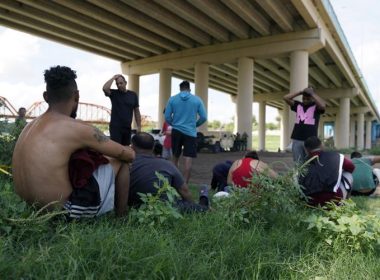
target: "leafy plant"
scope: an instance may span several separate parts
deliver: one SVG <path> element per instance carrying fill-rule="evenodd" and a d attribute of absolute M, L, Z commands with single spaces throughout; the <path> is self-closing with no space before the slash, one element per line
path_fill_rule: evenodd
<path fill-rule="evenodd" d="M 373 250 L 376 245 L 380 245 L 380 219 L 375 215 L 365 214 L 360 211 L 352 200 L 345 200 L 341 206 L 338 206 L 332 203 L 323 208 L 318 208 L 319 212 L 312 214 L 303 221 L 308 224 L 307 230 L 316 230 L 317 236 L 326 242 L 326 244 L 331 245 L 335 250 L 340 250 L 342 246 L 348 247 L 351 251 L 366 250 L 366 249 Z"/>
<path fill-rule="evenodd" d="M 143 203 L 139 208 L 132 209 L 131 214 L 132 219 L 136 219 L 139 223 L 148 225 L 153 226 L 167 224 L 176 219 L 182 219 L 183 217 L 174 206 L 174 205 L 179 197 L 179 195 L 175 189 L 171 187 L 167 179 L 160 173 L 156 172 L 156 176 L 159 178 L 159 183 L 155 183 L 153 187 L 157 188 L 157 194 L 147 193 L 149 194 L 138 193 Z M 166 195 L 166 199 L 162 199 L 162 195 Z"/>

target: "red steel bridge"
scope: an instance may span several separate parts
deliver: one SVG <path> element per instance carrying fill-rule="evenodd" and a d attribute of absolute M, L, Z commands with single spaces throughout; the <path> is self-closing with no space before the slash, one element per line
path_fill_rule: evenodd
<path fill-rule="evenodd" d="M 89 123 L 98 124 L 107 124 L 110 122 L 111 110 L 103 106 L 89 103 L 80 102 L 78 108 L 77 114 L 77 118 Z M 0 97 L 0 119 L 13 119 L 17 118 L 18 114 L 17 110 L 14 107 L 5 97 Z M 42 114 L 46 111 L 48 107 L 47 103 L 43 101 L 39 101 L 32 104 L 27 110 L 26 115 L 26 119 L 30 120 L 36 118 Z"/>

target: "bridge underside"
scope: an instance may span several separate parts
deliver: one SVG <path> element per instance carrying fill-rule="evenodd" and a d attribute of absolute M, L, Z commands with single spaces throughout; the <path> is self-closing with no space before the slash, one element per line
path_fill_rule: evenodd
<path fill-rule="evenodd" d="M 0 24 L 118 60 L 122 63 L 123 72 L 129 75 L 129 86 L 138 92 L 140 75 L 160 73 L 160 113 L 170 94 L 170 77 L 191 80 L 196 86 L 196 93 L 207 103 L 207 89 L 212 88 L 230 94 L 237 107 L 237 130 L 248 132 L 252 130 L 248 116 L 252 113 L 251 102 L 260 102 L 259 122 L 265 125 L 265 105 L 280 109 L 282 117 L 282 149 L 289 143 L 290 132 L 294 117 L 282 100 L 284 93 L 298 91 L 309 85 L 313 86 L 327 102 L 328 108 L 322 120 L 337 122 L 336 145 L 343 148 L 354 145 L 360 148 L 364 148 L 364 129 L 373 119 L 379 119 L 379 115 L 338 23 L 328 1 L 294 0 L 211 0 L 127 0 L 117 1 L 89 0 L 85 1 L 69 0 L 1 0 L 0 5 Z M 260 125 L 260 149 L 264 149 L 265 126 Z M 353 141 L 349 135 L 356 135 Z"/>

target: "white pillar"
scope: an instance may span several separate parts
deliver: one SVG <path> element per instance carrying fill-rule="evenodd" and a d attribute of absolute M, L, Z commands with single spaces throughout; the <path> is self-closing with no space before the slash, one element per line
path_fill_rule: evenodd
<path fill-rule="evenodd" d="M 367 149 L 371 149 L 371 143 L 372 127 L 372 121 L 373 120 L 369 119 L 367 120 L 366 121 L 366 125 L 365 142 L 365 148 Z"/>
<path fill-rule="evenodd" d="M 169 69 L 161 69 L 159 75 L 159 93 L 158 114 L 158 128 L 162 128 L 164 121 L 164 116 L 163 112 L 166 106 L 167 102 L 171 95 L 171 77 L 172 71 Z"/>
<path fill-rule="evenodd" d="M 128 74 L 128 89 L 132 90 L 132 91 L 136 92 L 137 95 L 139 95 L 139 75 L 134 74 L 130 74 L 129 76 Z"/>
<path fill-rule="evenodd" d="M 289 88 L 290 92 L 298 92 L 308 87 L 308 72 L 309 56 L 307 51 L 293 51 L 290 56 L 290 86 Z M 290 142 L 291 133 L 293 129 L 295 121 L 295 114 L 290 110 L 288 105 L 285 103 L 284 105 L 285 107 L 283 119 L 284 123 L 282 124 L 284 125 L 282 141 L 281 145 L 283 150 L 283 147 L 287 147 Z M 284 122 L 287 121 L 287 123 Z"/>
<path fill-rule="evenodd" d="M 340 105 L 339 110 L 337 116 L 338 129 L 337 130 L 337 143 L 334 145 L 339 149 L 349 148 L 349 139 L 350 117 L 350 99 L 348 98 L 341 98 L 340 101 Z"/>
<path fill-rule="evenodd" d="M 195 66 L 195 94 L 201 98 L 204 104 L 206 111 L 207 116 L 208 114 L 208 94 L 209 72 L 209 68 L 208 64 L 204 63 L 196 63 Z M 199 131 L 207 131 L 207 120 L 203 125 L 199 127 Z"/>
<path fill-rule="evenodd" d="M 322 142 L 323 144 L 324 138 L 324 119 L 322 118 L 320 118 L 318 129 L 318 136 Z"/>
<path fill-rule="evenodd" d="M 238 113 L 237 100 L 237 96 L 234 96 L 230 95 L 231 99 L 231 100 L 234 104 L 234 109 L 235 107 L 234 114 L 234 129 L 233 133 L 235 134 L 239 131 L 237 131 L 238 124 L 237 126 Z"/>
<path fill-rule="evenodd" d="M 265 130 L 266 120 L 266 102 L 262 101 L 263 102 L 259 102 L 259 112 L 258 125 L 259 123 L 258 137 L 259 141 L 258 142 L 258 150 L 260 151 L 264 151 L 265 149 L 265 136 L 266 128 Z"/>
<path fill-rule="evenodd" d="M 360 113 L 358 114 L 357 123 L 357 150 L 363 150 L 364 148 L 364 113 Z"/>
<path fill-rule="evenodd" d="M 288 146 L 290 137 L 290 128 L 291 130 L 289 123 L 289 111 L 290 111 L 289 107 L 287 103 L 284 103 L 284 110 L 281 111 L 281 126 L 280 145 L 280 149 L 283 151 Z"/>
<path fill-rule="evenodd" d="M 356 128 L 355 124 L 356 126 L 355 120 L 351 115 L 350 118 L 350 127 L 349 144 L 350 148 L 356 147 L 355 146 L 355 138 L 356 132 Z"/>
<path fill-rule="evenodd" d="M 252 150 L 252 113 L 253 93 L 254 63 L 252 59 L 246 57 L 242 57 L 238 59 L 238 93 L 237 98 L 238 117 L 237 119 L 238 127 L 237 131 L 242 135 L 245 131 L 248 135 L 247 148 Z"/>
<path fill-rule="evenodd" d="M 134 74 L 130 74 L 129 76 L 128 74 L 128 89 L 135 92 L 139 98 L 139 75 Z M 135 121 L 135 117 L 133 114 L 132 128 L 135 129 L 137 128 L 136 119 Z"/>

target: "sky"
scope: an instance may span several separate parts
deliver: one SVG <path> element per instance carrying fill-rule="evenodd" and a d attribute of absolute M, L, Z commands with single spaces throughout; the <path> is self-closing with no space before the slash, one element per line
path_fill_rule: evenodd
<path fill-rule="evenodd" d="M 122 71 L 119 62 L 64 45 L 0 26 L 0 95 L 6 98 L 16 109 L 22 106 L 27 108 L 37 101 L 41 101 L 45 85 L 43 79 L 43 71 L 54 65 L 66 65 L 77 71 L 77 82 L 80 93 L 80 101 L 102 105 L 110 108 L 110 101 L 104 95 L 102 91 L 103 84 L 114 75 Z M 370 91 L 378 108 L 380 108 L 380 57 L 380 0 L 330 0 Z M 140 76 L 140 110 L 142 114 L 150 116 L 153 120 L 157 120 L 158 112 L 158 99 L 159 77 L 156 75 Z M 208 112 L 209 120 L 219 120 L 223 122 L 230 122 L 234 114 L 235 107 L 228 94 L 209 89 L 209 95 Z M 266 120 L 273 123 L 277 115 L 277 110 L 267 106 Z M 172 79 L 172 95 L 177 92 L 180 80 Z M 254 103 L 253 112 L 258 117 L 258 105 Z M 192 90 L 194 93 L 194 85 L 192 84 Z"/>

